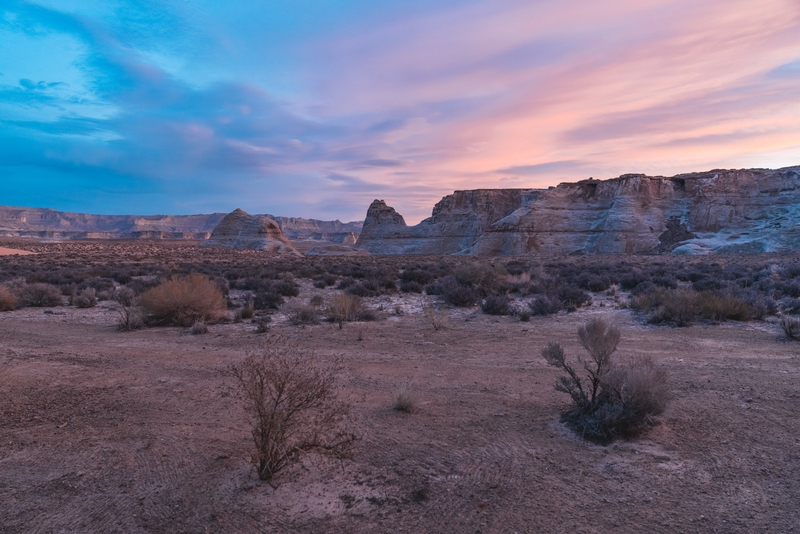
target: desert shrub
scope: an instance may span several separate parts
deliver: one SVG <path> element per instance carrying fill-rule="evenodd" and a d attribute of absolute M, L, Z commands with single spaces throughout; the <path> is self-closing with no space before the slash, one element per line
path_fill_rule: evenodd
<path fill-rule="evenodd" d="M 395 398 L 393 409 L 397 411 L 410 414 L 416 412 L 418 408 L 418 402 L 417 395 L 407 386 L 405 386 L 400 388 Z"/>
<path fill-rule="evenodd" d="M 410 269 L 402 272 L 399 276 L 402 283 L 415 283 L 422 287 L 434 279 L 434 275 L 425 270 L 417 269 Z"/>
<path fill-rule="evenodd" d="M 0 285 L 0 311 L 9 311 L 15 309 L 18 303 L 18 299 L 16 295 L 4 285 Z"/>
<path fill-rule="evenodd" d="M 482 303 L 481 308 L 484 313 L 491 315 L 508 315 L 511 313 L 510 300 L 506 295 L 490 295 Z"/>
<path fill-rule="evenodd" d="M 560 301 L 568 308 L 577 308 L 590 301 L 591 299 L 590 295 L 578 287 L 567 285 L 559 288 L 555 294 Z"/>
<path fill-rule="evenodd" d="M 299 295 L 299 287 L 294 281 L 288 280 L 280 280 L 272 285 L 272 291 L 277 293 L 285 297 L 294 297 Z"/>
<path fill-rule="evenodd" d="M 126 332 L 141 329 L 144 325 L 145 313 L 141 308 L 134 306 L 121 306 L 117 309 L 119 316 L 117 323 L 118 330 Z"/>
<path fill-rule="evenodd" d="M 62 303 L 62 294 L 58 287 L 47 283 L 34 283 L 21 286 L 19 296 L 20 304 L 25 307 L 47 307 L 60 306 Z"/>
<path fill-rule="evenodd" d="M 256 333 L 262 334 L 263 333 L 267 333 L 269 330 L 269 325 L 272 320 L 270 316 L 265 316 L 253 321 L 256 326 Z"/>
<path fill-rule="evenodd" d="M 379 287 L 376 281 L 372 280 L 363 280 L 349 286 L 346 291 L 348 294 L 359 297 L 368 297 L 377 296 L 379 293 Z"/>
<path fill-rule="evenodd" d="M 313 286 L 319 289 L 324 289 L 328 286 L 324 279 L 318 279 L 313 282 Z"/>
<path fill-rule="evenodd" d="M 412 280 L 410 281 L 402 281 L 399 287 L 402 292 L 407 293 L 422 293 L 423 289 L 423 285 L 416 281 Z"/>
<path fill-rule="evenodd" d="M 286 312 L 289 322 L 294 325 L 303 325 L 318 324 L 318 312 L 315 308 L 308 306 L 294 306 L 289 309 Z"/>
<path fill-rule="evenodd" d="M 719 290 L 723 288 L 723 284 L 719 280 L 715 279 L 708 278 L 704 278 L 693 283 L 692 288 L 696 291 L 704 291 Z"/>
<path fill-rule="evenodd" d="M 191 331 L 192 335 L 198 335 L 207 334 L 209 331 L 207 324 L 203 320 L 193 322 L 191 327 Z"/>
<path fill-rule="evenodd" d="M 73 305 L 79 308 L 91 308 L 97 305 L 97 301 L 96 292 L 93 287 L 87 287 L 74 296 L 72 300 Z"/>
<path fill-rule="evenodd" d="M 148 290 L 139 297 L 139 305 L 148 313 L 148 322 L 157 325 L 164 325 L 189 326 L 199 320 L 216 322 L 227 316 L 227 303 L 221 291 L 215 282 L 206 276 L 198 273 L 192 273 L 184 277 L 173 277 L 168 280 L 163 280 L 161 284 Z"/>
<path fill-rule="evenodd" d="M 340 280 L 338 285 L 337 285 L 336 289 L 343 290 L 345 290 L 357 282 L 354 279 L 349 277 L 345 277 Z"/>
<path fill-rule="evenodd" d="M 446 326 L 448 318 L 448 311 L 434 303 L 426 302 L 422 306 L 423 316 L 429 324 L 433 327 L 434 331 L 438 331 Z"/>
<path fill-rule="evenodd" d="M 121 286 L 115 289 L 112 295 L 112 299 L 116 302 L 123 306 L 132 306 L 134 302 L 135 298 L 135 292 L 130 288 L 125 286 Z"/>
<path fill-rule="evenodd" d="M 309 301 L 309 305 L 316 309 L 320 309 L 323 305 L 324 303 L 324 299 L 323 297 L 319 295 L 314 295 Z"/>
<path fill-rule="evenodd" d="M 126 287 L 133 291 L 136 296 L 140 295 L 150 289 L 159 285 L 160 282 L 159 279 L 152 277 L 148 277 L 144 278 L 135 278 L 126 284 Z"/>
<path fill-rule="evenodd" d="M 779 323 L 781 328 L 783 331 L 786 338 L 792 340 L 796 340 L 800 341 L 800 319 L 784 316 L 786 317 L 782 317 Z"/>
<path fill-rule="evenodd" d="M 716 321 L 728 320 L 747 321 L 752 320 L 754 314 L 752 309 L 746 302 L 731 294 L 720 294 L 708 291 L 702 291 L 696 297 L 696 304 L 699 314 L 709 320 Z"/>
<path fill-rule="evenodd" d="M 364 307 L 359 297 L 345 293 L 340 293 L 335 295 L 328 306 L 328 319 L 332 322 L 338 324 L 340 330 L 345 322 L 358 320 L 359 316 L 363 313 Z"/>
<path fill-rule="evenodd" d="M 253 304 L 254 308 L 258 310 L 271 309 L 278 309 L 278 307 L 284 303 L 284 298 L 278 293 L 269 291 L 259 291 L 254 295 Z"/>
<path fill-rule="evenodd" d="M 540 295 L 531 300 L 528 305 L 531 315 L 536 316 L 544 316 L 556 313 L 562 309 L 563 305 L 557 298 L 545 295 Z"/>
<path fill-rule="evenodd" d="M 251 319 L 254 315 L 255 309 L 253 301 L 248 300 L 244 306 L 240 310 L 240 316 L 242 320 L 247 319 Z"/>
<path fill-rule="evenodd" d="M 783 313 L 786 313 L 794 315 L 800 315 L 800 299 L 790 297 L 786 297 L 779 300 L 780 307 Z"/>
<path fill-rule="evenodd" d="M 599 319 L 593 319 L 578 329 L 578 337 L 581 344 L 590 356 L 590 360 L 577 359 L 580 365 L 577 369 L 567 362 L 566 356 L 560 344 L 552 341 L 542 350 L 542 355 L 549 365 L 557 367 L 567 373 L 558 378 L 555 390 L 569 394 L 573 404 L 562 414 L 562 421 L 585 439 L 605 444 L 618 437 L 633 437 L 654 424 L 656 416 L 662 413 L 670 397 L 666 372 L 652 363 L 651 359 L 642 357 L 623 360 L 612 359 L 620 338 L 619 329 Z M 581 369 L 586 373 L 583 377 L 580 373 Z"/>
<path fill-rule="evenodd" d="M 299 459 L 302 454 L 316 450 L 343 457 L 357 438 L 348 426 L 349 405 L 338 398 L 336 387 L 336 377 L 342 367 L 339 361 L 330 366 L 323 366 L 314 360 L 313 355 L 303 354 L 285 339 L 270 338 L 261 350 L 250 352 L 244 361 L 231 367 L 231 372 L 238 382 L 240 395 L 250 419 L 255 449 L 251 458 L 260 479 L 269 481 L 283 468 Z"/>
<path fill-rule="evenodd" d="M 631 308 L 650 314 L 647 321 L 653 324 L 672 323 L 678 326 L 688 326 L 696 317 L 698 312 L 697 307 L 697 294 L 694 290 L 685 289 L 671 290 L 660 288 L 654 288 L 650 291 L 633 297 L 630 303 Z"/>
<path fill-rule="evenodd" d="M 737 296 L 745 302 L 751 308 L 753 319 L 757 320 L 761 320 L 770 315 L 774 315 L 777 311 L 777 306 L 775 302 L 772 298 L 757 291 L 750 290 L 746 290 L 737 295 Z"/>
<path fill-rule="evenodd" d="M 472 287 L 461 283 L 453 276 L 448 276 L 440 283 L 440 293 L 445 302 L 457 307 L 469 307 L 474 305 L 478 299 L 475 291 Z"/>

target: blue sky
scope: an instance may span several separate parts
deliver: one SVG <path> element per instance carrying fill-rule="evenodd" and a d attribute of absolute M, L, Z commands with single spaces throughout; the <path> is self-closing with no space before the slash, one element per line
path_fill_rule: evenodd
<path fill-rule="evenodd" d="M 800 164 L 800 5 L 794 0 L 608 0 L 598 4 L 577 0 L 415 1 L 107 1 L 12 1 L 0 2 L 0 203 L 96 213 L 204 213 L 242 208 L 250 212 L 344 220 L 361 220 L 371 199 L 383 198 L 413 222 L 426 216 L 438 198 L 456 189 L 491 187 L 541 187 L 588 177 L 605 178 L 628 172 L 667 174 L 724 167 L 778 167 Z"/>

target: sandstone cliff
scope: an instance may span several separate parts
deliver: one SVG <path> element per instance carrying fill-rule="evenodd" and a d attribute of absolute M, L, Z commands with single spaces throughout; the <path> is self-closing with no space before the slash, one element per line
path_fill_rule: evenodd
<path fill-rule="evenodd" d="M 207 241 L 200 245 L 204 247 L 217 247 L 244 250 L 263 250 L 275 253 L 300 255 L 289 239 L 284 236 L 277 222 L 263 215 L 252 216 L 240 209 L 237 209 L 224 217 Z"/>
<path fill-rule="evenodd" d="M 619 253 L 649 253 L 700 254 L 712 252 L 738 252 L 749 253 L 800 249 L 800 166 L 781 169 L 719 170 L 666 177 L 631 174 L 608 180 L 587 180 L 575 183 L 564 183 L 546 190 L 492 190 L 458 191 L 446 197 L 434 208 L 432 217 L 408 228 L 401 216 L 382 201 L 372 202 L 357 247 L 373 253 L 386 254 L 404 253 L 419 254 L 453 253 L 483 255 Z"/>

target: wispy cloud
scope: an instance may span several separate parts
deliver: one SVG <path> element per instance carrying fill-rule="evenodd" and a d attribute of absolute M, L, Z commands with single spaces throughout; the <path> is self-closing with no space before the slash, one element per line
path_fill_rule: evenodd
<path fill-rule="evenodd" d="M 201 7 L 180 2 L 10 2 L 0 7 L 0 162 L 4 174 L 0 194 L 9 202 L 81 209 L 80 202 L 116 212 L 227 210 L 239 206 L 253 212 L 347 219 L 359 219 L 373 198 L 392 200 L 410 223 L 425 217 L 437 199 L 457 188 L 546 186 L 561 181 L 638 172 L 665 174 L 723 166 L 770 166 L 796 164 L 800 123 L 800 6 L 793 0 L 610 0 L 606 2 L 501 0 L 497 2 L 346 1 L 321 5 L 311 14 L 303 6 L 210 2 Z"/>

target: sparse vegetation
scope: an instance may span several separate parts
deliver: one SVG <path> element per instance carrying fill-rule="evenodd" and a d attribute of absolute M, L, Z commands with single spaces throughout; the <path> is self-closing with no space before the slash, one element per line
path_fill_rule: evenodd
<path fill-rule="evenodd" d="M 24 307 L 53 307 L 62 305 L 62 294 L 58 287 L 47 283 L 33 283 L 22 285 L 19 290 L 19 302 Z"/>
<path fill-rule="evenodd" d="M 192 335 L 198 335 L 207 334 L 209 331 L 207 324 L 204 321 L 200 320 L 194 322 L 191 327 L 191 331 Z"/>
<path fill-rule="evenodd" d="M 333 297 L 328 307 L 327 315 L 330 321 L 336 323 L 341 330 L 345 322 L 360 320 L 375 320 L 374 312 L 370 312 L 364 309 L 361 298 L 357 296 L 344 293 L 346 294 L 338 294 Z"/>
<path fill-rule="evenodd" d="M 198 273 L 192 273 L 184 277 L 173 277 L 148 290 L 139 297 L 139 304 L 148 314 L 147 321 L 154 325 L 190 326 L 196 321 L 201 320 L 211 322 L 217 322 L 227 315 L 227 306 L 226 301 L 221 291 L 215 282 L 206 276 Z"/>
<path fill-rule="evenodd" d="M 562 415 L 562 420 L 584 438 L 601 443 L 607 443 L 618 437 L 633 437 L 654 424 L 655 418 L 663 412 L 670 397 L 665 370 L 655 365 L 649 358 L 640 357 L 623 360 L 611 360 L 620 339 L 619 329 L 599 319 L 593 319 L 578 329 L 578 337 L 581 344 L 591 357 L 589 361 L 578 358 L 579 370 L 568 363 L 561 344 L 551 341 L 542 351 L 542 355 L 549 365 L 557 367 L 566 372 L 566 376 L 560 376 L 556 384 L 556 390 L 569 394 L 573 405 Z M 585 372 L 585 376 L 581 376 L 581 369 Z"/>
<path fill-rule="evenodd" d="M 90 308 L 95 307 L 97 303 L 96 290 L 92 287 L 88 287 L 80 292 L 72 299 L 74 305 L 79 308 Z"/>
<path fill-rule="evenodd" d="M 336 377 L 341 369 L 340 363 L 324 366 L 316 362 L 311 354 L 304 354 L 283 338 L 269 338 L 261 349 L 249 353 L 245 360 L 230 369 L 238 381 L 240 395 L 251 422 L 255 450 L 251 458 L 260 479 L 269 481 L 282 469 L 299 458 L 302 453 L 316 450 L 341 457 L 348 453 L 356 438 L 348 423 L 349 405 L 338 397 L 336 389 Z"/>
<path fill-rule="evenodd" d="M 411 390 L 408 386 L 404 386 L 397 392 L 393 406 L 393 410 L 410 414 L 416 412 L 418 408 L 418 399 L 416 393 Z"/>
<path fill-rule="evenodd" d="M 792 317 L 785 316 L 781 318 L 779 323 L 782 330 L 784 334 L 787 339 L 792 340 L 800 341 L 800 319 Z"/>
<path fill-rule="evenodd" d="M 18 300 L 17 296 L 4 285 L 0 285 L 0 311 L 9 311 L 15 309 L 17 306 Z"/>

